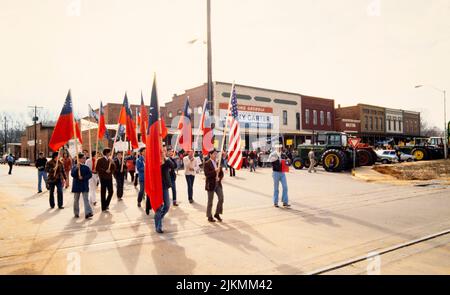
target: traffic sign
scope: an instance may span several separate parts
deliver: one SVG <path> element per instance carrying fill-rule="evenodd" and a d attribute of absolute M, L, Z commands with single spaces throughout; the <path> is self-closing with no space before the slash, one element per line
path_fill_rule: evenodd
<path fill-rule="evenodd" d="M 349 141 L 349 145 L 354 148 L 358 146 L 358 145 L 361 141 L 361 139 L 359 138 L 350 138 Z"/>

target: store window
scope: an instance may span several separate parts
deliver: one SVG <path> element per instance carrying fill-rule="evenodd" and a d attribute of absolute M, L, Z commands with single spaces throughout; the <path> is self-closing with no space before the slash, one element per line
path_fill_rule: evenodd
<path fill-rule="evenodd" d="M 283 125 L 287 125 L 288 123 L 288 118 L 287 111 L 285 110 L 283 110 Z"/>

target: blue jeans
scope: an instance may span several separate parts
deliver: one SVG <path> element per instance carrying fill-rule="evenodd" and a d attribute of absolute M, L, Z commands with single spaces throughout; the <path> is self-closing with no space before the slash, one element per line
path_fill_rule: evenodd
<path fill-rule="evenodd" d="M 274 194 L 273 198 L 274 204 L 277 204 L 279 199 L 279 182 L 281 182 L 282 186 L 282 200 L 283 204 L 288 204 L 288 189 L 286 177 L 285 173 L 273 171 L 274 189 Z"/>
<path fill-rule="evenodd" d="M 79 211 L 80 211 L 79 207 L 79 203 L 80 195 L 82 195 L 84 203 L 84 207 L 85 215 L 86 216 L 93 213 L 89 201 L 89 192 L 83 192 L 81 193 L 77 192 L 79 193 L 74 193 L 74 214 L 75 216 L 79 216 Z"/>
<path fill-rule="evenodd" d="M 188 189 L 188 198 L 189 200 L 193 200 L 193 186 L 195 178 L 195 176 L 193 175 L 187 175 L 185 176 L 186 180 Z"/>
<path fill-rule="evenodd" d="M 42 190 L 42 180 L 43 178 L 46 185 L 48 179 L 47 174 L 45 171 L 38 171 L 38 191 L 41 192 Z"/>
<path fill-rule="evenodd" d="M 167 213 L 169 211 L 170 205 L 169 190 L 163 188 L 163 205 L 156 211 L 155 216 L 155 224 L 156 230 L 162 230 L 162 221 L 164 217 Z"/>
<path fill-rule="evenodd" d="M 145 189 L 145 185 L 144 181 L 139 181 L 139 188 L 138 199 L 138 203 L 140 204 L 144 198 Z"/>
<path fill-rule="evenodd" d="M 177 193 L 176 190 L 176 181 L 175 177 L 171 177 L 171 184 L 172 196 L 173 202 L 176 202 Z"/>

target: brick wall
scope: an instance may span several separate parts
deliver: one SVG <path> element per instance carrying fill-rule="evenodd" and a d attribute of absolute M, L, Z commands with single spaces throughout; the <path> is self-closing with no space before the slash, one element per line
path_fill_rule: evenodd
<path fill-rule="evenodd" d="M 360 133 L 361 131 L 360 110 L 359 106 L 353 106 L 349 107 L 342 107 L 344 108 L 338 107 L 335 111 L 335 125 L 336 131 L 352 133 Z"/>
<path fill-rule="evenodd" d="M 335 130 L 335 117 L 334 100 L 322 98 L 301 95 L 301 99 L 302 119 L 302 123 L 303 129 L 308 130 L 331 131 Z M 315 112 L 317 120 L 315 125 L 314 116 Z M 309 121 L 306 115 L 309 110 Z M 323 120 L 322 122 L 321 115 L 323 113 Z M 327 117 L 329 113 L 330 118 Z"/>
<path fill-rule="evenodd" d="M 49 157 L 52 151 L 48 146 L 54 127 L 46 126 L 42 126 L 41 124 L 37 124 L 37 153 L 44 152 L 45 157 Z M 35 161 L 34 148 L 34 125 L 26 127 L 24 134 L 21 139 L 21 153 L 22 157 L 29 158 L 33 162 Z M 28 143 L 32 143 L 29 145 Z"/>
<path fill-rule="evenodd" d="M 183 110 L 185 103 L 187 97 L 189 97 L 190 106 L 194 113 L 194 119 L 197 124 L 198 119 L 200 116 L 196 111 L 198 108 L 203 106 L 204 101 L 207 97 L 207 85 L 205 84 L 198 87 L 193 88 L 185 91 L 185 93 L 180 95 L 174 95 L 171 101 L 165 104 L 165 106 L 161 108 L 161 116 L 164 117 L 167 127 L 170 127 L 172 124 L 172 119 L 179 115 Z M 175 124 L 178 122 L 174 122 Z"/>
<path fill-rule="evenodd" d="M 405 135 L 414 136 L 420 136 L 421 131 L 420 126 L 420 113 L 416 113 L 404 111 L 403 114 L 403 121 L 404 133 Z"/>

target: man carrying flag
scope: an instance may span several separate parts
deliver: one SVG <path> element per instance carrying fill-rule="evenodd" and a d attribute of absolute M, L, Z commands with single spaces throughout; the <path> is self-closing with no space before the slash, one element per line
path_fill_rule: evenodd
<path fill-rule="evenodd" d="M 155 224 L 156 232 L 163 233 L 162 226 L 163 219 L 169 210 L 170 206 L 169 192 L 168 190 L 171 186 L 171 182 L 169 172 L 169 168 L 174 168 L 172 162 L 168 159 L 165 147 L 162 147 L 161 130 L 161 126 L 159 118 L 159 110 L 156 86 L 156 77 L 154 77 L 151 96 L 151 100 L 149 112 L 149 119 L 146 137 L 145 164 L 145 174 L 144 178 L 145 184 L 145 190 L 148 196 L 146 204 L 146 210 L 148 213 L 151 206 L 155 213 Z"/>
<path fill-rule="evenodd" d="M 86 166 L 90 167 L 92 174 L 92 176 L 89 181 L 89 199 L 91 203 L 95 206 L 97 204 L 96 199 L 96 192 L 99 181 L 99 178 L 96 170 L 96 166 L 98 158 L 98 148 L 99 140 L 105 137 L 105 138 L 109 139 L 108 131 L 106 127 L 102 102 L 100 102 L 99 114 L 98 115 L 89 104 L 89 116 L 94 119 L 97 124 L 98 124 L 97 128 L 96 147 L 95 151 L 92 151 L 91 156 L 86 162 Z"/>
<path fill-rule="evenodd" d="M 57 201 L 59 209 L 63 209 L 63 199 L 62 182 L 66 177 L 63 166 L 62 165 L 58 158 L 60 149 L 70 140 L 78 137 L 81 143 L 81 138 L 74 120 L 71 91 L 69 90 L 64 104 L 48 145 L 54 152 L 52 156 L 52 160 L 48 162 L 45 169 L 48 174 L 48 179 L 50 195 L 49 197 L 50 207 L 54 208 L 55 204 L 54 199 L 54 190 L 57 189 Z M 75 144 L 77 146 L 76 141 Z"/>

